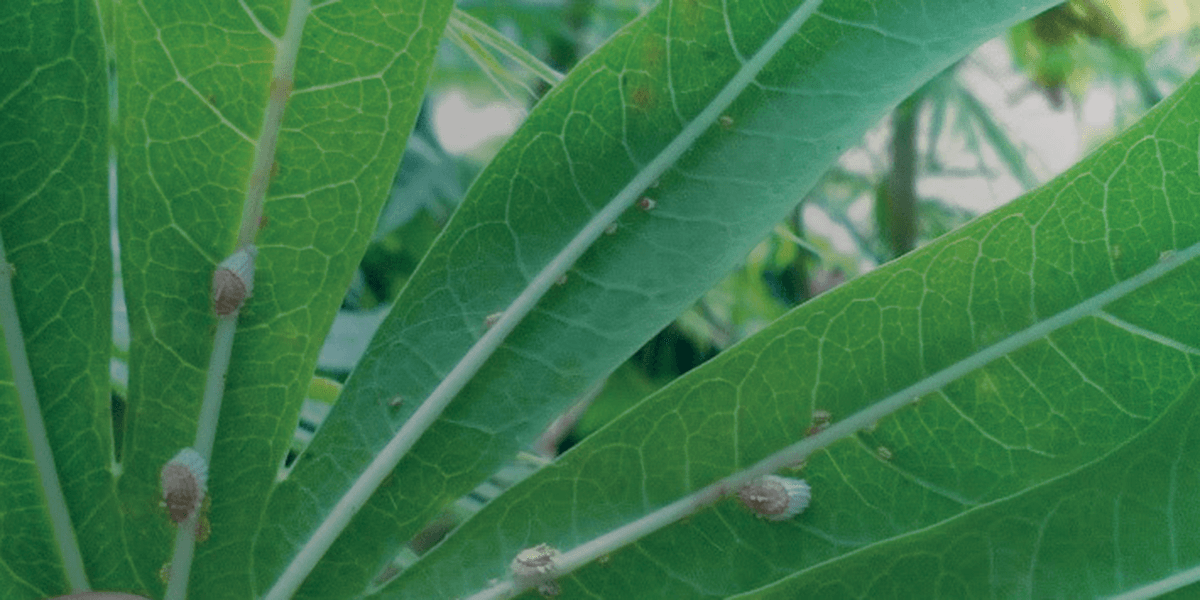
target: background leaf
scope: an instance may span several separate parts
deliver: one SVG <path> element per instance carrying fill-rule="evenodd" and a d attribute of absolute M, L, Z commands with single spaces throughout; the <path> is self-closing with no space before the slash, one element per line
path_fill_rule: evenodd
<path fill-rule="evenodd" d="M 1200 385 L 1193 384 L 1154 424 L 1127 443 L 1082 468 L 1017 495 L 979 507 L 933 528 L 872 546 L 840 560 L 813 568 L 765 589 L 736 597 L 740 599 L 816 597 L 832 599 L 912 595 L 919 590 L 932 598 L 997 597 L 1103 597 L 1157 582 L 1200 563 L 1200 546 L 1190 532 L 1200 517 L 1195 499 L 1200 492 L 1200 478 L 1194 466 L 1200 458 Z M 1196 594 L 1192 584 L 1178 598 Z"/>
<path fill-rule="evenodd" d="M 55 461 L 91 583 L 96 587 L 127 581 L 132 570 L 125 548 L 114 485 L 108 375 L 111 350 L 112 259 L 107 184 L 108 101 L 104 45 L 96 3 L 67 0 L 46 3 L 6 2 L 0 9 L 0 19 L 7 32 L 0 45 L 0 163 L 7 165 L 0 177 L 0 223 L 7 255 L 0 258 L 15 266 L 13 286 L 26 348 Z M 0 457 L 0 533 L 0 595 L 6 599 L 42 598 L 68 591 L 46 515 L 47 506 L 35 471 L 7 355 L 0 363 Z"/>
<path fill-rule="evenodd" d="M 389 587 L 378 597 L 449 597 L 486 587 L 488 579 L 504 576 L 508 561 L 521 549 L 542 543 L 568 549 L 763 459 L 807 435 L 815 410 L 828 411 L 835 422 L 1127 279 L 1159 261 L 1161 254 L 1200 243 L 1199 80 L 1195 78 L 1135 126 L 1050 184 L 893 263 L 819 296 L 759 333 L 663 389 L 497 499 Z M 1020 494 L 1098 460 L 1148 427 L 1192 381 L 1200 367 L 1200 336 L 1190 324 L 1200 317 L 1200 265 L 1194 261 L 1105 308 L 928 395 L 891 417 L 810 457 L 801 472 L 813 487 L 813 504 L 798 518 L 780 524 L 759 520 L 730 499 L 612 554 L 608 563 L 588 566 L 562 580 L 564 596 L 718 598 L 757 588 L 831 560 L 864 573 L 880 560 L 873 547 L 922 529 L 941 541 L 940 526 L 967 511 Z M 901 563 L 875 591 L 927 589 L 900 579 L 902 569 L 944 566 Z M 947 575 L 946 597 L 968 597 L 955 572 Z M 821 575 L 802 573 L 803 586 L 819 585 Z M 1055 595 L 1058 589 L 1048 582 L 1032 595 Z M 996 548 L 992 552 L 1022 554 L 1027 547 Z"/>
<path fill-rule="evenodd" d="M 427 75 L 452 3 L 378 3 L 352 0 L 316 5 L 304 26 L 293 91 L 283 121 L 264 224 L 257 241 L 260 250 L 253 298 L 241 314 L 210 473 L 211 538 L 199 546 L 190 591 L 199 598 L 246 598 L 254 594 L 250 546 L 293 433 L 321 343 L 369 239 L 421 101 Z M 121 220 L 122 261 L 131 326 L 129 405 L 121 495 L 131 517 L 128 533 L 148 596 L 162 594 L 156 571 L 167 559 L 174 528 L 157 509 L 158 468 L 181 447 L 192 444 L 215 323 L 209 300 L 210 277 L 215 265 L 232 251 L 255 148 L 260 135 L 276 50 L 272 37 L 282 35 L 289 4 L 283 1 L 219 4 L 121 3 L 118 59 L 121 76 Z"/>
<path fill-rule="evenodd" d="M 621 219 L 616 234 L 602 239 L 573 267 L 565 284 L 548 293 L 405 459 L 309 578 L 299 597 L 318 597 L 334 589 L 362 589 L 426 522 L 530 442 L 550 420 L 724 276 L 809 189 L 828 165 L 885 111 L 973 47 L 1047 5 L 928 3 L 918 11 L 908 2 L 861 3 L 830 1 L 779 51 L 740 96 L 647 195 L 658 201 L 653 212 L 632 210 Z M 403 293 L 344 390 L 344 395 L 267 508 L 271 523 L 255 548 L 261 585 L 272 580 L 375 454 L 484 331 L 485 316 L 503 309 L 569 239 L 702 111 L 799 6 L 798 2 L 783 0 L 756 5 L 691 2 L 660 3 L 587 58 L 541 102 L 479 178 Z M 391 413 L 379 401 L 399 394 L 414 401 Z"/>

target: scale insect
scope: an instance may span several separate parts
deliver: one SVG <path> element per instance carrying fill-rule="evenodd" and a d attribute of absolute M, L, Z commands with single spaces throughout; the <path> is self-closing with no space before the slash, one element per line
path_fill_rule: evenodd
<path fill-rule="evenodd" d="M 252 295 L 254 280 L 255 261 L 257 250 L 255 246 L 251 244 L 240 249 L 219 264 L 212 277 L 212 295 L 213 309 L 217 316 L 222 317 L 234 315 L 244 304 L 245 300 Z"/>
<path fill-rule="evenodd" d="M 556 561 L 560 552 L 547 544 L 543 543 L 533 547 L 525 549 L 518 553 L 511 563 L 510 568 L 514 583 L 521 587 L 535 586 L 542 595 L 551 597 L 561 594 L 561 588 L 555 579 L 558 569 Z"/>
<path fill-rule="evenodd" d="M 163 495 L 162 505 L 166 507 L 172 521 L 177 524 L 181 524 L 194 514 L 201 506 L 205 498 L 208 469 L 207 462 L 198 452 L 191 448 L 184 448 L 165 464 L 160 473 L 160 483 Z"/>
<path fill-rule="evenodd" d="M 811 489 L 805 480 L 768 475 L 742 486 L 737 492 L 740 502 L 758 517 L 773 521 L 782 521 L 790 519 L 804 511 L 810 502 Z"/>

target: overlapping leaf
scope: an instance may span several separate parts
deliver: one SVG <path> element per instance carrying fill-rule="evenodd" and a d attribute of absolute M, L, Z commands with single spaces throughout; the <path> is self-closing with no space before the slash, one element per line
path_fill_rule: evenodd
<path fill-rule="evenodd" d="M 1166 420 L 1147 430 L 1200 372 L 1200 261 L 1195 260 L 1093 313 L 1084 304 L 1159 263 L 1164 253 L 1200 247 L 1200 79 L 1195 78 L 1131 129 L 1051 183 L 906 257 L 804 304 L 761 332 L 665 388 L 493 502 L 377 597 L 450 597 L 486 587 L 519 550 L 542 542 L 568 549 L 750 465 L 806 436 L 814 411 L 828 411 L 835 422 L 963 361 L 1057 314 L 1074 314 L 1081 318 L 946 385 L 873 427 L 813 455 L 800 472 L 814 488 L 808 511 L 783 524 L 759 520 L 730 499 L 562 579 L 564 596 L 722 598 L 794 576 L 775 597 L 887 597 L 988 595 L 1089 597 L 1115 591 L 1199 562 L 1198 548 L 1182 534 L 1162 538 L 1156 567 L 1140 556 L 1158 531 L 1185 530 L 1197 513 L 1188 492 L 1198 483 L 1186 460 L 1197 448 L 1171 450 L 1173 442 L 1191 438 L 1192 417 Z M 1146 444 L 1164 444 L 1152 455 L 1111 464 L 1105 455 L 1142 433 Z M 1052 481 L 1087 466 L 1086 489 L 1066 496 L 1069 483 Z M 1033 523 L 1043 523 L 1054 543 L 1030 548 Z M 1107 475 L 1117 488 L 1096 499 L 1087 495 Z M 1075 523 L 1104 523 L 1095 533 Z M 1001 536 L 1003 520 L 1017 528 Z M 1028 581 L 1013 571 L 1025 563 Z M 1166 512 L 1150 523 L 1157 506 Z M 989 556 L 999 569 L 987 572 Z"/>
<path fill-rule="evenodd" d="M 294 83 L 283 122 L 264 222 L 257 241 L 260 251 L 253 299 L 242 310 L 210 474 L 211 538 L 198 547 L 191 594 L 203 598 L 248 597 L 252 594 L 250 546 L 278 468 L 289 445 L 320 345 L 370 236 L 421 101 L 432 58 L 452 3 L 344 1 L 315 4 L 304 25 Z M 128 2 L 120 4 L 118 52 L 121 83 L 121 183 L 120 234 L 132 339 L 125 469 L 121 488 L 135 560 L 150 596 L 162 591 L 156 571 L 167 559 L 174 530 L 157 508 L 157 469 L 181 447 L 192 444 L 214 327 L 208 288 L 213 267 L 233 250 L 256 145 L 261 137 L 277 44 L 282 43 L 291 2 L 267 0 L 247 3 Z"/>
<path fill-rule="evenodd" d="M 106 188 L 108 107 L 104 45 L 95 3 L 67 0 L 40 4 L 6 3 L 0 8 L 0 20 L 8 31 L 0 47 L 0 144 L 0 222 L 7 254 L 0 257 L 15 268 L 13 287 L 30 366 L 59 475 L 92 585 L 102 586 L 127 579 L 132 570 L 125 554 L 113 475 L 108 376 L 111 341 L 112 260 Z M 42 598 L 69 590 L 49 527 L 46 507 L 5 353 L 0 372 L 0 522 L 0 598 Z"/>
<path fill-rule="evenodd" d="M 1200 565 L 1200 543 L 1190 532 L 1200 520 L 1200 474 L 1194 466 L 1200 461 L 1200 385 L 1193 385 L 1152 425 L 1128 443 L 1075 472 L 1034 487 L 1018 495 L 977 508 L 934 528 L 875 545 L 846 558 L 808 570 L 765 589 L 737 596 L 740 600 L 807 597 L 828 599 L 920 596 L 933 598 L 1004 597 L 1098 598 L 1166 582 L 1169 578 Z M 1156 597 L 1175 588 L 1166 586 L 1141 597 Z M 1194 597 L 1195 584 L 1175 597 Z"/>
<path fill-rule="evenodd" d="M 708 130 L 646 194 L 658 203 L 652 211 L 630 210 L 613 235 L 602 238 L 519 326 L 353 522 L 300 592 L 303 597 L 317 597 L 336 589 L 359 590 L 428 519 L 491 472 L 594 381 L 605 375 L 725 274 L 812 185 L 829 163 L 880 115 L 937 72 L 1014 21 L 1031 16 L 1038 7 L 1012 2 L 986 4 L 828 1 L 793 37 L 783 29 L 789 18 L 811 7 L 792 0 L 748 3 L 684 0 L 660 3 L 584 61 L 545 98 L 473 186 L 463 204 L 408 285 L 326 423 L 267 509 L 272 523 L 255 548 L 261 586 L 269 584 L 393 432 L 483 333 L 486 315 L 503 310 L 584 224 L 680 135 L 728 84 L 740 94 L 723 115 L 706 116 Z M 381 400 L 398 394 L 413 400 L 394 413 Z M 759 52 L 767 61 L 761 73 L 747 67 Z M 684 488 L 671 484 L 654 492 L 670 495 Z"/>

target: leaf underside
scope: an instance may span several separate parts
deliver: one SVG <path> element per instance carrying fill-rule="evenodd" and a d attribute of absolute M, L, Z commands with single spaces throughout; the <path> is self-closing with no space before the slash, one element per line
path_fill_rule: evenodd
<path fill-rule="evenodd" d="M 0 20 L 8 31 L 0 47 L 0 164 L 0 225 L 6 253 L 0 260 L 14 267 L 13 288 L 30 367 L 57 470 L 92 586 L 127 585 L 134 571 L 119 534 L 122 526 L 113 477 L 109 373 L 113 269 L 107 192 L 108 148 L 105 139 L 109 123 L 104 42 L 95 2 L 66 0 L 35 5 L 9 1 L 0 6 Z M 8 599 L 44 598 L 69 591 L 58 550 L 50 533 L 47 503 L 38 479 L 7 353 L 0 349 L 0 515 L 0 597 Z"/>
<path fill-rule="evenodd" d="M 249 598 L 257 594 L 251 545 L 265 524 L 263 511 L 292 438 L 320 347 L 371 235 L 422 100 L 430 66 L 452 5 L 449 1 L 379 3 L 363 0 L 316 3 L 304 24 L 293 83 L 279 137 L 263 225 L 256 241 L 259 249 L 253 295 L 241 311 L 210 470 L 210 538 L 198 545 L 188 593 L 201 598 Z M 169 558 L 174 529 L 157 505 L 159 468 L 179 450 L 193 442 L 215 325 L 209 290 L 213 267 L 233 251 L 271 86 L 277 44 L 284 44 L 290 3 L 284 0 L 237 3 L 124 2 L 119 5 L 117 55 L 120 78 L 120 240 L 131 336 L 128 422 L 120 494 L 130 518 L 126 531 L 141 578 L 137 591 L 159 597 L 164 587 L 156 572 Z"/>
<path fill-rule="evenodd" d="M 720 279 L 793 207 L 833 160 L 896 102 L 974 47 L 1038 10 L 1014 2 L 967 6 L 954 2 L 927 3 L 920 12 L 904 1 L 863 4 L 830 0 L 776 53 L 758 76 L 744 79 L 738 99 L 646 194 L 657 202 L 650 212 L 633 208 L 573 266 L 564 284 L 551 289 L 405 458 L 318 565 L 297 597 L 324 597 L 333 590 L 366 586 L 424 524 L 529 444 L 552 418 L 622 361 Z M 482 334 L 487 315 L 503 310 L 562 247 L 697 116 L 802 5 L 793 1 L 744 4 L 692 1 L 661 2 L 584 60 L 542 100 L 478 179 L 404 291 L 346 386 L 343 396 L 268 507 L 270 523 L 255 550 L 260 586 L 270 582 L 377 452 Z M 390 413 L 380 400 L 398 395 L 415 400 Z"/>
<path fill-rule="evenodd" d="M 560 580 L 565 597 L 721 598 L 775 584 L 762 597 L 1088 597 L 1116 593 L 1200 563 L 1200 547 L 1187 532 L 1200 515 L 1194 492 L 1200 481 L 1187 459 L 1200 450 L 1193 437 L 1196 388 L 1176 403 L 1180 418 L 1160 418 L 1194 379 L 1200 365 L 1200 266 L 1192 261 L 1147 286 L 940 389 L 872 427 L 818 452 L 797 472 L 813 486 L 812 504 L 801 516 L 783 523 L 761 521 L 730 499 L 641 540 Z M 485 587 L 520 549 L 542 542 L 568 549 L 766 457 L 804 437 L 814 411 L 829 411 L 834 422 L 1042 320 L 1072 308 L 1157 263 L 1163 253 L 1200 243 L 1199 82 L 1196 77 L 1129 130 L 1047 185 L 921 249 L 801 306 L 758 334 L 672 383 L 494 501 L 379 595 L 383 598 L 450 597 Z"/>

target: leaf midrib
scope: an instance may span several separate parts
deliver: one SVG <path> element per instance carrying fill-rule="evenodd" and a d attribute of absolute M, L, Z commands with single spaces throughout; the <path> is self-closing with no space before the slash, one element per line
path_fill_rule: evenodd
<path fill-rule="evenodd" d="M 530 282 L 483 337 L 472 346 L 346 492 L 286 568 L 279 580 L 305 577 L 333 543 L 353 517 L 421 436 L 436 421 L 443 411 L 547 292 L 626 209 L 691 147 L 741 94 L 819 8 L 824 0 L 808 0 L 796 9 L 695 118 L 618 192 Z M 278 597 L 274 589 L 265 598 L 272 600 Z"/>

